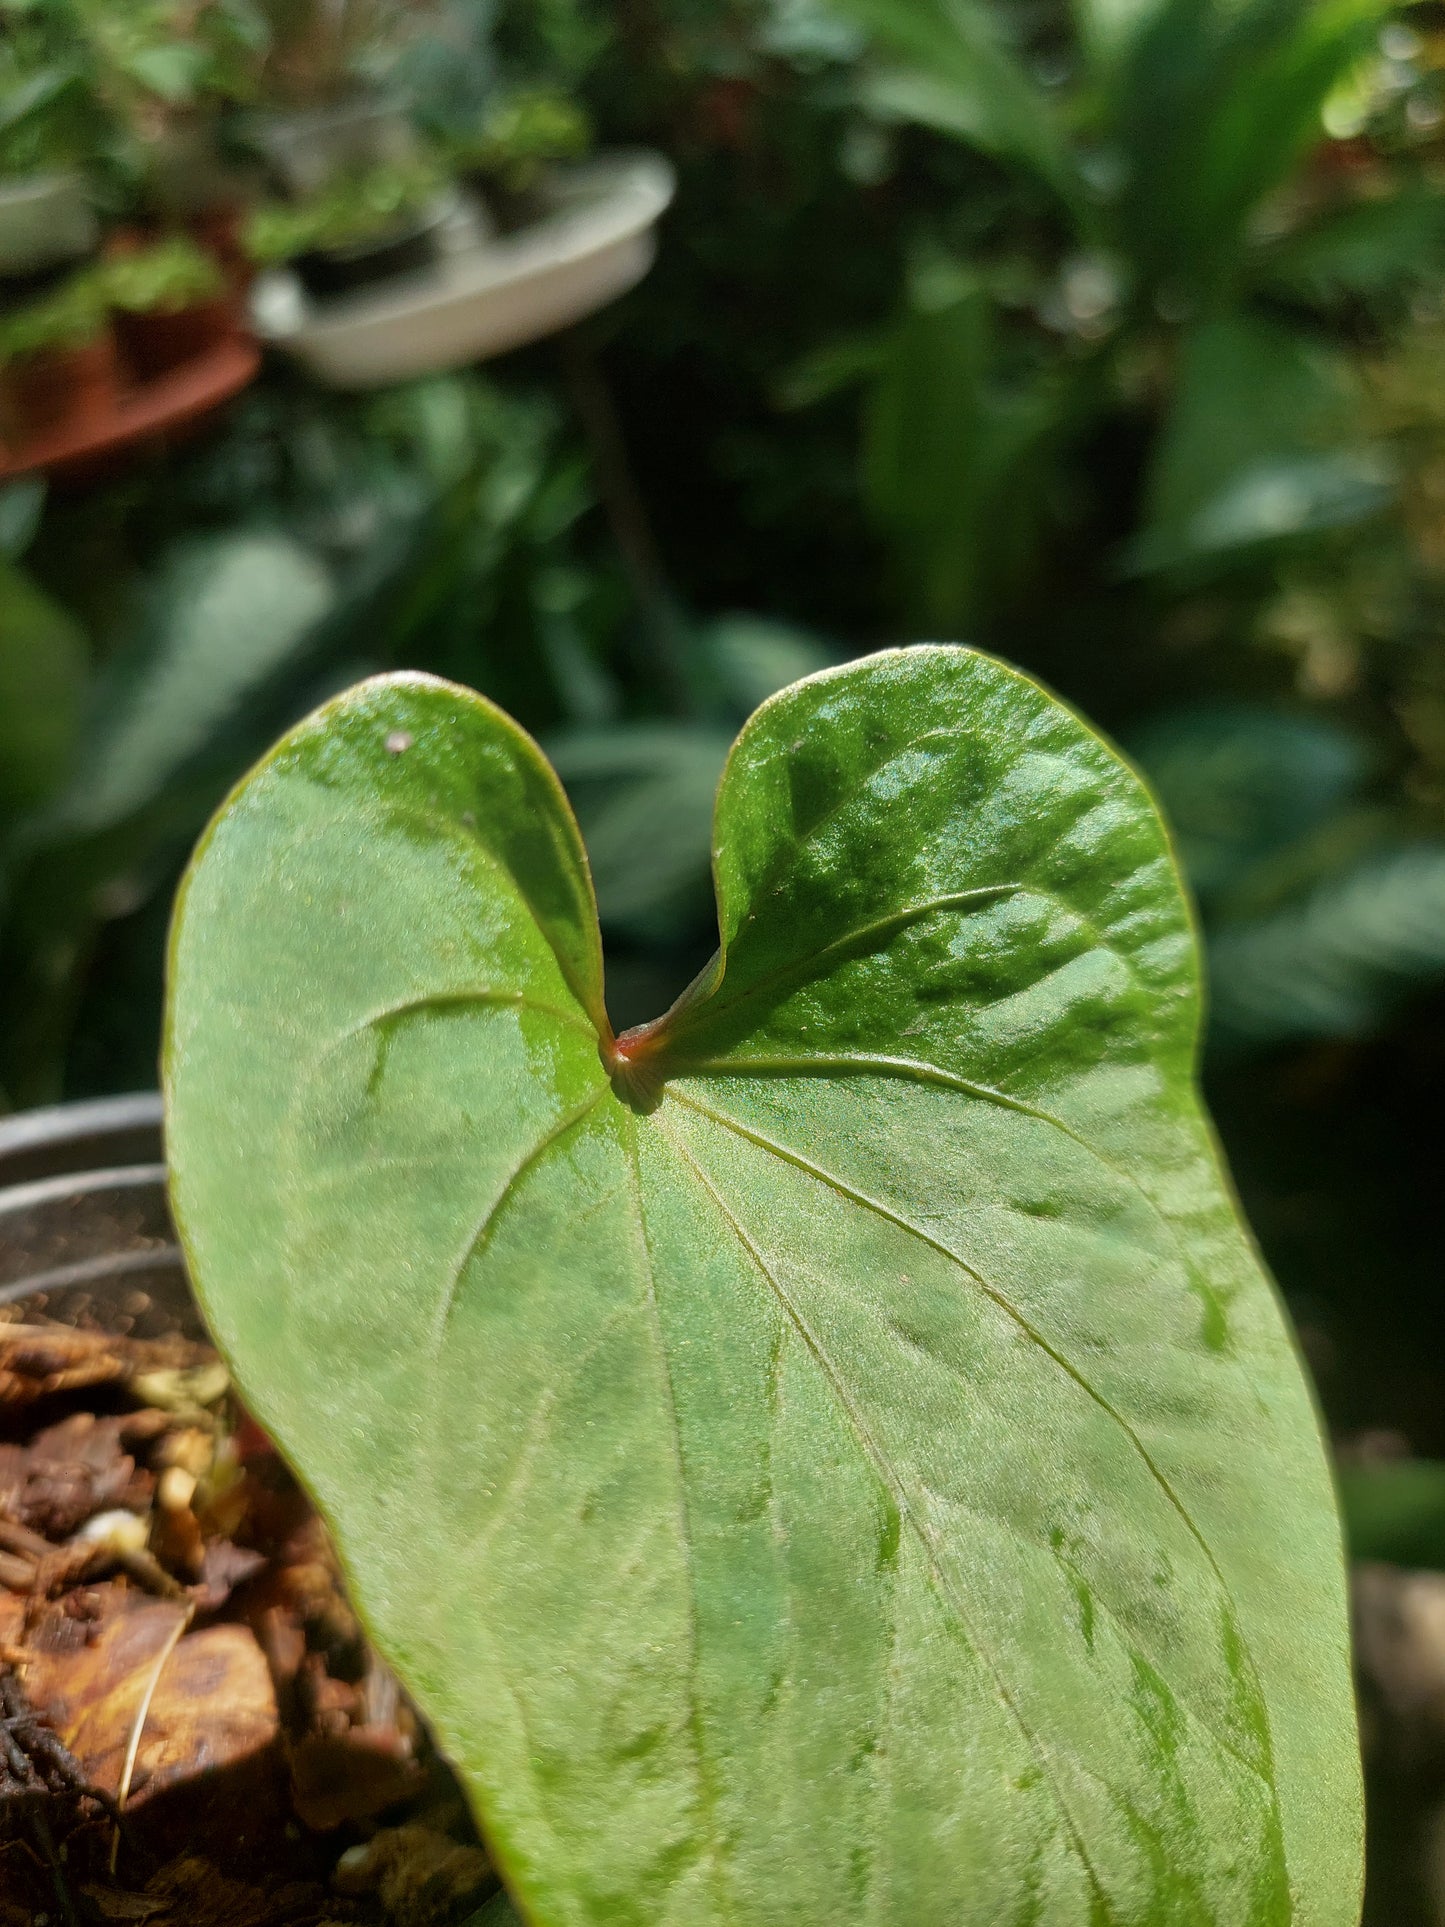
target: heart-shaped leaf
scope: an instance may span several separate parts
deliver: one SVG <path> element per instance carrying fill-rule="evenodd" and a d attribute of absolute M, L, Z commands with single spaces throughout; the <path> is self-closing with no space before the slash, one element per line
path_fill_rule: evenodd
<path fill-rule="evenodd" d="M 615 1040 L 603 1011 L 600 946 L 582 844 L 555 778 L 519 728 L 469 691 L 413 675 L 364 683 L 297 727 L 231 797 L 200 848 L 176 914 L 166 1061 L 174 1203 L 206 1310 L 254 1408 L 299 1468 L 334 1530 L 361 1613 L 456 1762 L 524 1919 L 550 1927 L 880 1927 L 1346 1927 L 1358 1917 L 1359 1805 L 1337 1527 L 1315 1418 L 1281 1315 L 1238 1220 L 1192 1082 L 1198 1012 L 1195 945 L 1164 831 L 1137 779 L 1078 719 L 1022 676 L 966 649 L 895 651 L 800 682 L 758 710 L 729 756 L 714 819 L 721 955 L 665 1019 Z"/>

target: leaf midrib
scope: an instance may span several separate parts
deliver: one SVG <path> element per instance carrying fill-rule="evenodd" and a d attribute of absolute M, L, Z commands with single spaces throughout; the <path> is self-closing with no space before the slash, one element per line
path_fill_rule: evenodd
<path fill-rule="evenodd" d="M 850 930 L 809 952 L 764 972 L 733 994 L 728 993 L 726 970 L 709 996 L 681 1012 L 674 1034 L 682 1037 L 689 1029 L 702 1030 L 710 1019 L 727 1019 L 743 1004 L 790 977 L 824 969 L 825 960 L 870 940 L 897 932 L 939 911 L 985 906 L 1030 887 L 1013 881 L 994 885 L 980 885 L 965 891 L 941 894 L 914 904 L 904 905 L 882 917 Z"/>
<path fill-rule="evenodd" d="M 433 1357 L 440 1355 L 465 1272 L 485 1251 L 506 1207 L 535 1166 L 572 1130 L 582 1123 L 607 1093 L 607 1085 L 599 1084 L 579 1103 L 567 1109 L 515 1163 L 488 1208 L 470 1232 L 461 1253 L 450 1268 L 446 1289 L 434 1315 L 431 1341 Z"/>
<path fill-rule="evenodd" d="M 688 1482 L 671 1360 L 664 1332 L 656 1288 L 656 1267 L 646 1220 L 636 1113 L 622 1105 L 622 1128 L 629 1140 L 624 1156 L 630 1156 L 638 1238 L 646 1289 L 646 1303 L 655 1341 L 658 1366 L 666 1398 L 670 1440 L 677 1485 L 678 1537 L 685 1568 L 685 1587 L 688 1604 L 688 1727 L 700 1800 L 707 1816 L 709 1857 L 716 1891 L 727 1899 L 729 1914 L 736 1923 L 739 1917 L 729 1883 L 724 1877 L 726 1862 L 719 1850 L 718 1795 L 705 1744 L 698 1674 L 701 1645 L 694 1550 L 688 1513 Z"/>

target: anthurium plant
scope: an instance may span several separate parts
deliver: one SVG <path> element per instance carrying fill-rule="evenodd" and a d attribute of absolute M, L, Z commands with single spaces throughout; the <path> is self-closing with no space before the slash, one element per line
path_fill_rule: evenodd
<path fill-rule="evenodd" d="M 530 738 L 477 694 L 418 674 L 363 682 L 296 727 L 233 793 L 198 848 L 175 913 L 165 1063 L 174 1208 L 204 1309 L 250 1403 L 300 1472 L 333 1530 L 360 1613 L 454 1761 L 520 1916 L 543 1927 L 878 1927 L 1352 1927 L 1359 1910 L 1360 1804 L 1338 1527 L 1317 1422 L 1283 1315 L 1240 1220 L 1193 1082 L 1199 1010 L 1197 948 L 1165 829 L 1137 775 L 1075 715 L 1021 674 L 966 648 L 920 646 L 810 676 L 761 706 L 731 749 L 715 805 L 716 960 L 661 1019 L 614 1035 L 585 852 L 559 783 Z"/>

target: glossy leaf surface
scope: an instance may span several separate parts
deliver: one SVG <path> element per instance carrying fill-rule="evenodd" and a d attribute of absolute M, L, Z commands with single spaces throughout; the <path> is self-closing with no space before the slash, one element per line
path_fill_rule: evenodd
<path fill-rule="evenodd" d="M 1135 776 L 1069 712 L 1020 675 L 962 648 L 888 653 L 796 684 L 758 710 L 730 753 L 713 824 L 722 952 L 710 973 L 660 1023 L 614 1040 L 603 1011 L 600 948 L 582 844 L 551 771 L 513 723 L 469 691 L 415 676 L 364 683 L 299 726 L 233 795 L 201 846 L 176 914 L 166 1064 L 174 1203 L 207 1313 L 257 1413 L 301 1470 L 335 1531 L 364 1618 L 456 1760 L 524 1920 L 557 1927 L 747 1924 L 928 1927 L 1349 1927 L 1358 1913 L 1359 1806 L 1337 1526 L 1315 1420 L 1280 1313 L 1232 1208 L 1191 1080 L 1198 1018 L 1195 947 L 1163 828 Z"/>

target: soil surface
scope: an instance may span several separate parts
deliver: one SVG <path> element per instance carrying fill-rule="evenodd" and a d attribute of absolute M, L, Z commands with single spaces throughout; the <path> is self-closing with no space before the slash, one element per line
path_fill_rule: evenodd
<path fill-rule="evenodd" d="M 329 1542 L 306 1498 L 236 1399 L 215 1351 L 181 1336 L 147 1340 L 58 1325 L 0 1322 L 0 1927 L 343 1927 L 459 1927 L 497 1886 L 459 1790 L 396 1682 L 369 1648 L 345 1597 Z"/>
<path fill-rule="evenodd" d="M 147 1340 L 63 1325 L 7 1322 L 0 1311 L 0 1927 L 462 1927 L 497 1887 L 459 1789 L 413 1708 L 367 1644 L 348 1604 L 325 1532 L 299 1487 L 236 1399 L 215 1351 L 182 1335 Z M 1369 1922 L 1385 1927 L 1445 1927 L 1445 1574 L 1373 1564 L 1354 1569 L 1356 1648 L 1371 1827 Z M 1346 1458 L 1378 1442 L 1344 1441 Z"/>

